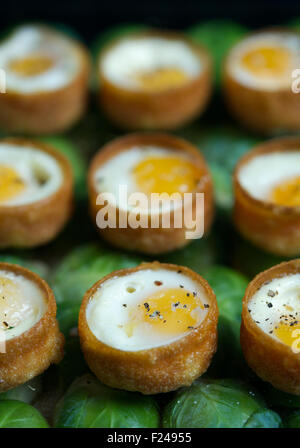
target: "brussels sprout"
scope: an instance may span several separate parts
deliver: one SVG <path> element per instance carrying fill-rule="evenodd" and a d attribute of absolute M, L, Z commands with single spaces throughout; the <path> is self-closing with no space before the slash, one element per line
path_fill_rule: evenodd
<path fill-rule="evenodd" d="M 278 427 L 280 422 L 280 418 L 268 412 L 262 399 L 257 393 L 246 385 L 240 382 L 228 379 L 226 380 L 204 380 L 196 381 L 191 387 L 180 390 L 172 401 L 167 406 L 164 411 L 163 418 L 163 427 L 168 428 L 232 428 L 255 427 Z"/>
<path fill-rule="evenodd" d="M 153 397 L 141 395 L 141 394 L 112 389 L 103 385 L 91 375 L 86 375 L 75 381 L 65 395 L 57 405 L 54 419 L 55 427 L 74 428 L 155 428 L 159 426 L 159 414 L 157 404 Z"/>
<path fill-rule="evenodd" d="M 159 261 L 169 263 L 176 264 L 188 267 L 196 272 L 201 273 L 204 268 L 216 262 L 217 250 L 217 246 L 215 238 L 211 234 L 210 236 L 192 241 L 190 244 L 185 247 L 158 257 Z"/>
<path fill-rule="evenodd" d="M 40 393 L 42 389 L 42 384 L 41 377 L 39 376 L 13 389 L 11 389 L 5 392 L 0 393 L 0 400 L 16 400 L 24 402 L 30 404 L 35 400 Z"/>
<path fill-rule="evenodd" d="M 221 209 L 230 210 L 233 203 L 232 180 L 232 173 L 235 166 L 240 157 L 241 157 L 259 141 L 259 139 L 230 126 L 213 126 L 202 128 L 196 123 L 181 131 L 178 134 L 194 143 L 202 152 L 211 170 L 214 182 L 215 192 L 215 197 L 217 205 Z"/>
<path fill-rule="evenodd" d="M 240 328 L 242 305 L 242 299 L 248 282 L 245 277 L 230 269 L 223 266 L 212 266 L 202 271 L 202 275 L 208 282 L 213 289 L 216 295 L 219 309 L 218 334 L 218 347 L 217 352 L 208 371 L 209 375 L 215 377 L 220 375 L 238 377 L 246 368 L 240 345 Z"/>
<path fill-rule="evenodd" d="M 264 382 L 261 382 L 260 388 L 267 402 L 270 407 L 294 408 L 295 409 L 300 408 L 300 396 L 293 395 L 276 389 L 268 383 Z"/>
<path fill-rule="evenodd" d="M 32 406 L 26 403 L 20 401 L 14 400 L 2 400 L 0 403 L 0 428 L 48 428 L 49 426 L 47 422 L 41 414 Z"/>
<path fill-rule="evenodd" d="M 58 307 L 57 315 L 61 329 L 66 335 L 71 328 L 77 326 L 78 314 L 81 302 L 86 291 L 97 281 L 106 275 L 118 269 L 133 267 L 139 264 L 142 260 L 136 256 L 130 255 L 109 249 L 104 246 L 94 244 L 90 244 L 78 248 L 74 250 L 62 260 L 56 269 L 51 283 L 53 287 Z"/>
<path fill-rule="evenodd" d="M 288 257 L 282 257 L 270 254 L 256 247 L 238 235 L 235 235 L 233 245 L 233 258 L 232 263 L 234 268 L 251 278 L 255 276 L 259 273 L 267 269 L 284 261 L 288 261 Z"/>
<path fill-rule="evenodd" d="M 206 47 L 211 54 L 213 58 L 215 66 L 215 82 L 218 86 L 221 84 L 222 74 L 222 65 L 224 57 L 231 46 L 240 40 L 247 32 L 247 28 L 237 23 L 230 20 L 213 20 L 200 23 L 189 28 L 186 32 L 189 37 L 196 42 Z"/>
<path fill-rule="evenodd" d="M 64 137 L 56 136 L 49 136 L 45 137 L 43 136 L 37 139 L 44 142 L 54 147 L 66 157 L 70 163 L 73 169 L 74 180 L 75 188 L 75 193 L 76 197 L 80 200 L 85 199 L 87 195 L 86 178 L 87 164 L 85 159 L 78 148 L 69 140 Z"/>
<path fill-rule="evenodd" d="M 41 261 L 33 260 L 29 258 L 22 257 L 18 255 L 4 254 L 0 254 L 0 262 L 4 262 L 9 263 L 16 264 L 26 268 L 34 272 L 40 276 L 41 277 L 45 279 L 49 276 L 49 269 L 47 265 Z"/>
<path fill-rule="evenodd" d="M 293 412 L 286 417 L 285 417 L 283 422 L 285 427 L 290 428 L 300 428 L 300 409 L 298 409 Z"/>

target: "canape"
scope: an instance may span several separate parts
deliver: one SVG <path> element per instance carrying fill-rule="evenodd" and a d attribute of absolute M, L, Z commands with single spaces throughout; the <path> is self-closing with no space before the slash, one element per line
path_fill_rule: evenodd
<path fill-rule="evenodd" d="M 28 24 L 15 28 L 5 39 L 0 42 L 0 67 L 5 73 L 5 86 L 1 86 L 5 93 L 0 94 L 0 126 L 4 131 L 31 134 L 48 134 L 63 131 L 77 121 L 83 113 L 86 105 L 89 70 L 89 58 L 86 49 L 78 42 L 48 26 Z"/>
<path fill-rule="evenodd" d="M 300 34 L 296 31 L 280 29 L 271 29 L 254 33 L 243 39 L 230 50 L 224 64 L 224 91 L 228 106 L 233 115 L 243 124 L 253 130 L 265 133 L 274 133 L 282 131 L 295 131 L 300 129 L 300 95 L 292 91 L 292 82 L 299 83 L 296 79 L 292 79 L 293 71 L 299 68 L 300 60 Z"/>
<path fill-rule="evenodd" d="M 90 166 L 88 179 L 90 206 L 92 215 L 102 236 L 112 244 L 121 248 L 149 254 L 157 254 L 169 251 L 187 245 L 193 238 L 197 238 L 208 232 L 212 221 L 214 211 L 212 180 L 204 159 L 199 150 L 187 142 L 167 134 L 146 133 L 128 135 L 110 142 L 97 153 Z M 103 220 L 106 211 L 117 218 L 113 222 Z M 201 195 L 203 199 L 203 208 L 200 203 Z M 191 231 L 195 232 L 192 236 L 187 233 Z M 105 203 L 104 194 L 108 194 Z M 187 222 L 193 216 L 193 222 Z M 99 201 L 99 193 L 103 197 Z M 172 195 L 174 202 L 169 199 Z M 132 222 L 133 217 L 137 218 Z"/>
<path fill-rule="evenodd" d="M 300 288 L 300 260 L 298 259 L 277 265 L 261 273 L 252 280 L 247 289 L 243 301 L 241 336 L 241 343 L 245 358 L 250 367 L 265 381 L 270 382 L 274 387 L 291 394 L 300 395 L 300 304 L 299 300 Z"/>
<path fill-rule="evenodd" d="M 100 102 L 103 109 L 110 119 L 123 128 L 134 130 L 171 129 L 178 128 L 202 112 L 207 104 L 211 91 L 212 78 L 211 67 L 211 59 L 206 50 L 177 33 L 152 31 L 137 33 L 117 39 L 103 49 L 99 56 L 98 67 Z"/>
<path fill-rule="evenodd" d="M 61 230 L 70 216 L 72 209 L 73 185 L 72 170 L 67 159 L 52 147 L 40 142 L 18 138 L 8 138 L 0 140 L 0 248 L 15 247 L 32 247 L 44 244 L 52 240 Z"/>
<path fill-rule="evenodd" d="M 242 235 L 256 245 L 266 251 L 281 256 L 294 256 L 300 253 L 300 197 L 299 193 L 300 183 L 300 138 L 281 138 L 268 141 L 258 146 L 244 156 L 237 164 L 234 175 L 234 192 L 235 196 L 234 217 L 235 225 Z"/>
<path fill-rule="evenodd" d="M 144 263 L 137 267 L 113 272 L 96 283 L 84 296 L 79 315 L 79 333 L 82 350 L 89 367 L 102 382 L 112 387 L 150 394 L 170 391 L 191 384 L 193 380 L 205 372 L 216 349 L 218 310 L 216 299 L 212 289 L 202 277 L 188 268 L 169 264 Z"/>
<path fill-rule="evenodd" d="M 0 289 L 1 293 L 0 314 L 0 336 L 1 342 L 0 349 L 0 392 L 19 386 L 42 372 L 52 363 L 59 363 L 63 356 L 64 336 L 60 333 L 56 317 L 56 302 L 52 291 L 45 281 L 41 279 L 38 275 L 23 267 L 7 263 L 0 263 Z"/>

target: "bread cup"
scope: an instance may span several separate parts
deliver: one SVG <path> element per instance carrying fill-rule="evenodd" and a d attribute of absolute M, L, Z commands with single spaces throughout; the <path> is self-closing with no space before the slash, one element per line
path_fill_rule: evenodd
<path fill-rule="evenodd" d="M 109 162 L 134 148 L 140 148 L 139 151 L 144 152 L 148 147 L 161 148 L 173 154 L 179 153 L 180 158 L 192 162 L 196 183 L 192 190 L 191 202 L 181 202 L 180 209 L 181 213 L 193 211 L 193 217 L 197 215 L 197 223 L 204 219 L 204 235 L 209 231 L 214 213 L 213 191 L 212 180 L 204 159 L 199 150 L 189 143 L 171 135 L 155 133 L 140 133 L 138 134 L 130 134 L 112 141 L 99 150 L 92 161 L 89 170 L 88 178 L 89 198 L 91 214 L 94 222 L 98 221 L 98 215 L 105 204 L 97 202 L 98 194 L 108 191 L 96 183 L 97 176 L 103 177 L 100 170 Z M 145 211 L 147 223 L 147 227 L 132 228 L 128 224 L 124 227 L 119 226 L 121 216 L 127 224 L 129 220 L 129 211 L 121 204 L 108 201 L 113 214 L 117 216 L 115 229 L 108 225 L 105 229 L 97 226 L 101 236 L 110 243 L 123 249 L 137 251 L 148 254 L 160 254 L 186 245 L 193 240 L 186 237 L 187 228 L 183 217 L 181 227 L 176 225 L 176 209 L 162 209 L 158 212 L 150 209 Z M 122 182 L 122 177 L 127 170 L 126 165 L 129 159 L 126 153 L 126 159 L 109 174 L 116 186 L 130 183 L 126 177 Z M 196 193 L 204 193 L 204 210 L 196 205 L 197 198 Z M 151 226 L 151 217 L 155 214 L 160 219 L 158 227 Z M 163 219 L 170 212 L 170 228 L 163 227 Z M 132 166 L 130 173 L 128 168 L 129 175 L 136 165 Z M 138 191 L 134 185 L 133 192 Z"/>
<path fill-rule="evenodd" d="M 223 90 L 228 107 L 233 116 L 242 124 L 251 130 L 265 134 L 272 134 L 284 131 L 296 131 L 300 129 L 300 95 L 291 89 L 295 83 L 296 89 L 299 83 L 292 73 L 299 67 L 300 59 L 299 47 L 300 41 L 300 34 L 294 30 L 279 28 L 258 31 L 240 40 L 229 52 L 224 62 L 223 79 Z M 255 54 L 255 42 L 262 41 L 262 54 Z M 256 70 L 256 74 L 248 71 L 242 63 L 242 56 L 249 66 Z M 284 78 L 280 79 L 280 70 Z M 250 52 L 246 53 L 247 48 L 250 48 Z M 263 63 L 265 57 L 265 72 Z M 275 52 L 277 48 L 279 54 Z M 286 68 L 284 65 L 286 60 Z"/>
<path fill-rule="evenodd" d="M 300 206 L 283 205 L 282 203 L 277 203 L 267 197 L 254 197 L 249 190 L 242 185 L 240 177 L 243 169 L 256 158 L 276 154 L 283 154 L 279 157 L 290 157 L 288 154 L 294 153 L 296 158 L 300 155 L 300 139 L 296 137 L 288 137 L 275 139 L 262 143 L 246 154 L 240 159 L 235 169 L 234 176 L 234 193 L 235 197 L 234 212 L 234 222 L 237 229 L 244 237 L 255 245 L 266 251 L 276 255 L 292 257 L 300 253 Z M 277 181 L 280 186 L 280 181 L 285 182 L 283 167 L 284 158 L 276 164 L 276 175 L 275 172 L 275 165 L 270 165 L 271 161 L 266 158 L 261 167 L 264 171 L 253 170 L 254 176 L 253 183 L 257 189 L 261 182 L 265 182 L 266 176 L 274 174 L 274 189 L 276 186 L 276 178 L 278 170 L 278 177 Z M 298 175 L 296 170 L 299 168 L 299 163 L 292 161 L 293 155 L 291 161 L 291 177 L 296 179 Z M 288 171 L 285 175 L 289 178 Z"/>
<path fill-rule="evenodd" d="M 145 394 L 153 394 L 172 391 L 182 386 L 187 386 L 206 371 L 216 350 L 218 310 L 215 294 L 209 285 L 202 277 L 186 267 L 155 262 L 144 263 L 135 268 L 116 271 L 98 281 L 85 295 L 80 309 L 79 320 L 79 332 L 81 347 L 88 365 L 97 377 L 105 384 L 111 387 L 141 392 Z M 120 307 L 122 312 L 132 313 L 129 296 L 138 291 L 140 279 L 144 276 L 143 288 L 163 288 L 162 274 L 167 288 L 169 286 L 167 278 L 168 272 L 172 278 L 169 283 L 174 285 L 173 279 L 178 277 L 180 283 L 189 281 L 200 291 L 191 293 L 190 300 L 196 300 L 197 294 L 205 305 L 201 308 L 205 314 L 201 321 L 193 327 L 184 327 L 184 333 L 180 334 L 173 340 L 166 336 L 162 343 L 150 341 L 152 337 L 152 330 L 147 333 L 146 327 L 141 327 L 141 334 L 141 338 L 135 338 L 129 350 L 127 344 L 131 344 L 130 334 L 125 339 L 126 323 L 132 324 L 133 320 L 125 321 L 124 326 L 116 325 L 113 333 L 110 327 L 104 337 L 96 337 L 94 327 L 95 323 L 99 322 L 97 310 L 94 306 L 96 302 L 95 294 L 115 282 L 123 282 L 126 288 L 125 296 L 119 297 L 123 289 L 118 289 L 119 294 L 110 296 L 110 303 L 116 308 Z M 153 311 L 151 300 L 147 304 L 147 297 L 140 295 L 142 309 L 147 306 L 147 314 Z M 163 319 L 161 325 L 168 325 L 168 318 L 173 319 L 168 315 L 163 316 L 163 311 L 158 319 Z M 106 341 L 111 335 L 115 335 L 111 346 L 101 340 L 101 338 Z M 111 325 L 115 325 L 113 321 L 116 317 L 119 309 L 115 309 L 114 316 L 111 320 Z M 126 341 L 118 339 L 120 333 Z M 187 294 L 185 289 L 180 289 L 186 285 L 182 285 L 179 289 Z M 185 307 L 179 300 L 178 307 Z M 105 301 L 107 313 L 109 306 Z"/>
<path fill-rule="evenodd" d="M 49 145 L 38 141 L 20 138 L 7 138 L 0 140 L 0 158 L 3 151 L 2 162 L 0 159 L 0 168 L 2 168 L 2 174 L 0 179 L 0 248 L 10 248 L 33 247 L 45 244 L 54 239 L 64 226 L 69 218 L 73 207 L 73 178 L 71 166 L 65 157 Z M 23 195 L 19 198 L 18 194 L 5 200 L 4 196 L 13 190 L 9 190 L 14 180 L 24 186 Z M 28 186 L 26 178 L 29 172 L 36 189 L 31 191 Z M 1 192 L 5 195 L 1 198 Z M 24 168 L 26 173 L 21 172 Z M 33 199 L 36 193 L 36 200 Z"/>
<path fill-rule="evenodd" d="M 300 260 L 297 259 L 277 265 L 259 274 L 251 281 L 246 290 L 243 302 L 241 333 L 241 345 L 246 361 L 253 371 L 262 379 L 272 384 L 274 387 L 291 394 L 300 395 L 300 337 L 299 322 L 296 319 L 300 312 L 296 310 L 292 311 L 289 305 L 285 304 L 284 307 L 289 307 L 282 312 L 288 317 L 280 316 L 287 328 L 291 328 L 297 330 L 293 336 L 294 340 L 293 344 L 289 345 L 274 336 L 278 330 L 278 323 L 269 320 L 270 316 L 266 317 L 261 314 L 252 314 L 256 311 L 251 304 L 251 299 L 258 290 L 263 287 L 266 288 L 267 293 L 262 296 L 266 299 L 265 310 L 271 310 L 275 308 L 282 292 L 272 288 L 272 281 L 277 278 L 279 282 L 287 276 L 300 273 Z M 271 330 L 266 331 L 260 327 L 265 322 L 265 318 L 273 326 Z M 300 288 L 294 289 L 287 284 L 289 296 L 300 290 Z M 287 295 L 284 301 L 289 300 Z M 255 321 L 257 316 L 260 321 Z M 297 284 L 299 280 L 297 277 Z M 293 322 L 292 326 L 289 325 Z"/>
<path fill-rule="evenodd" d="M 202 113 L 210 97 L 212 85 L 212 64 L 210 56 L 205 49 L 190 41 L 186 37 L 174 32 L 146 31 L 145 32 L 135 33 L 117 39 L 107 45 L 99 55 L 97 64 L 99 83 L 99 97 L 101 108 L 113 122 L 122 128 L 129 130 L 168 130 L 178 128 Z M 124 65 L 127 71 L 133 55 L 125 58 L 116 57 L 117 66 L 114 70 L 110 70 L 108 76 L 105 64 L 112 52 L 129 42 L 151 42 L 151 40 L 159 40 L 155 49 L 150 50 L 150 58 L 155 58 L 169 42 L 173 45 L 180 45 L 179 52 L 184 48 L 189 51 L 189 60 L 193 54 L 193 65 L 199 63 L 199 68 L 183 82 L 174 82 L 169 86 L 164 80 L 164 86 L 156 88 L 141 88 L 137 82 L 132 85 L 126 85 L 124 75 L 120 82 L 110 78 L 121 72 L 118 66 L 124 58 Z M 169 51 L 164 56 L 160 56 L 161 61 L 154 63 L 158 66 L 151 69 L 151 73 L 157 73 L 162 69 L 169 68 L 164 66 L 166 58 L 171 56 Z M 141 69 L 148 54 L 145 50 L 136 59 L 142 63 Z M 149 76 L 148 72 L 151 68 L 147 66 L 148 62 L 146 60 L 145 77 Z M 176 64 L 171 65 L 172 70 L 176 69 Z M 179 53 L 177 48 L 171 52 Z"/>
<path fill-rule="evenodd" d="M 63 356 L 64 336 L 60 333 L 56 317 L 56 302 L 52 291 L 46 282 L 33 272 L 21 266 L 0 262 L 0 274 L 1 296 L 7 301 L 6 305 L 1 304 L 0 315 L 6 319 L 1 324 L 0 381 L 0 392 L 5 391 L 20 385 L 43 372 L 53 363 L 59 363 Z M 34 317 L 25 310 L 25 300 L 33 305 L 29 313 L 37 313 Z M 18 300 L 22 305 L 20 315 L 16 317 L 18 310 Z M 38 314 L 36 310 L 37 300 L 40 308 Z M 15 318 L 18 322 L 16 326 L 12 326 Z M 17 332 L 9 337 L 9 332 Z M 10 306 L 12 313 L 8 314 Z M 24 282 L 22 296 L 22 282 Z M 44 298 L 44 304 L 40 301 Z"/>
<path fill-rule="evenodd" d="M 0 43 L 0 61 L 1 67 L 5 72 L 5 93 L 0 94 L 0 127 L 4 132 L 37 135 L 55 133 L 64 131 L 74 124 L 82 115 L 85 111 L 87 100 L 90 65 L 88 53 L 82 44 L 46 25 L 28 25 L 17 27 Z"/>

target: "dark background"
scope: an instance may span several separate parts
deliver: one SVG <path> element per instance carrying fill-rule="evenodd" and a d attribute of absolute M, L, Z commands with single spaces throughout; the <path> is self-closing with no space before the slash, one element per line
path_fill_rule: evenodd
<path fill-rule="evenodd" d="M 0 28 L 4 28 L 26 20 L 37 20 L 53 22 L 63 22 L 76 29 L 86 41 L 90 41 L 101 31 L 113 25 L 131 22 L 145 23 L 156 27 L 181 29 L 203 20 L 219 18 L 236 20 L 246 25 L 257 28 L 263 26 L 283 24 L 290 19 L 300 17 L 300 1 L 283 0 L 279 1 L 254 0 L 250 1 L 180 0 L 129 0 L 117 1 L 113 0 L 97 1 L 87 0 L 75 1 L 41 0 L 37 1 L 29 0 L 18 1 L 14 0 L 1 0 L 0 15 Z"/>

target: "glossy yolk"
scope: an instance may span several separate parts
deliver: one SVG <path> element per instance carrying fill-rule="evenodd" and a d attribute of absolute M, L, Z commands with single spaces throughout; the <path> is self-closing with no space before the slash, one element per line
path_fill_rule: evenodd
<path fill-rule="evenodd" d="M 144 302 L 131 307 L 129 314 L 130 319 L 125 329 L 128 337 L 132 336 L 134 329 L 138 326 L 146 324 L 150 325 L 155 332 L 177 336 L 190 330 L 196 326 L 199 321 L 199 316 L 204 307 L 200 300 L 191 292 L 183 288 L 172 288 L 174 289 L 161 290 L 151 296 L 146 298 Z"/>
<path fill-rule="evenodd" d="M 289 71 L 291 64 L 291 55 L 288 49 L 281 47 L 269 47 L 265 46 L 267 47 L 262 47 L 251 50 L 245 53 L 242 58 L 242 63 L 244 67 L 255 75 L 259 77 L 279 77 L 284 75 Z"/>
<path fill-rule="evenodd" d="M 300 177 L 295 177 L 295 178 L 287 180 L 283 182 L 279 185 L 274 188 L 271 194 L 271 201 L 279 205 L 290 206 L 300 206 Z"/>
<path fill-rule="evenodd" d="M 24 58 L 15 59 L 10 62 L 10 69 L 19 75 L 25 77 L 40 75 L 50 69 L 53 65 L 54 61 L 50 57 L 41 55 L 31 55 L 33 56 L 28 56 Z"/>
<path fill-rule="evenodd" d="M 287 345 L 292 347 L 293 344 L 296 343 L 300 336 L 300 323 L 293 325 L 289 323 L 282 322 L 274 329 L 274 333 L 277 338 L 282 342 Z"/>
<path fill-rule="evenodd" d="M 19 286 L 15 284 L 12 280 L 4 277 L 0 277 L 0 330 L 7 330 L 13 327 L 18 325 L 24 317 L 24 307 L 22 303 L 22 297 L 21 292 Z"/>
<path fill-rule="evenodd" d="M 163 69 L 159 69 L 155 71 L 151 72 L 143 73 L 139 73 L 136 75 L 136 79 L 139 84 L 140 88 L 146 91 L 159 91 L 171 88 L 179 87 L 187 82 L 189 78 L 184 71 L 176 68 L 167 68 Z"/>
<path fill-rule="evenodd" d="M 163 158 L 146 158 L 134 167 L 134 175 L 136 183 L 141 192 L 148 194 L 153 193 L 167 193 L 169 194 L 191 192 L 195 189 L 199 180 L 199 173 L 195 166 L 190 162 L 181 158 L 169 157 Z"/>
<path fill-rule="evenodd" d="M 12 199 L 20 194 L 25 189 L 25 185 L 24 181 L 20 178 L 19 174 L 12 168 L 8 166 L 0 164 L 0 202 Z"/>

